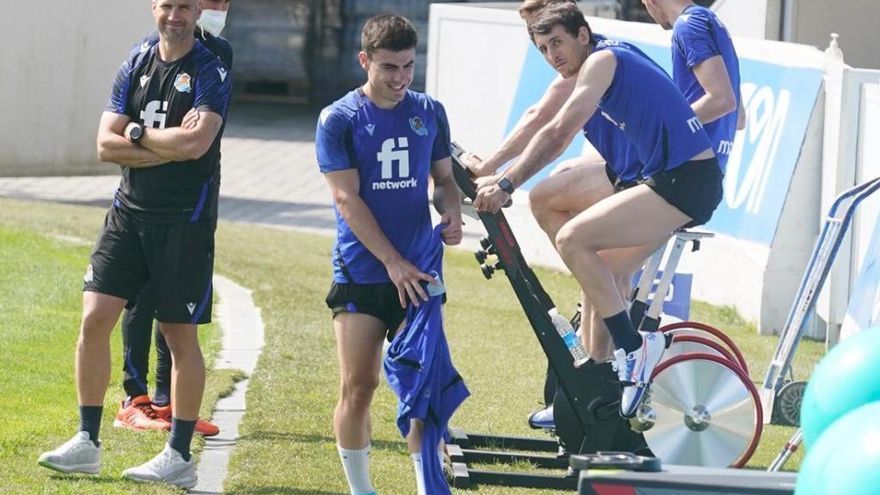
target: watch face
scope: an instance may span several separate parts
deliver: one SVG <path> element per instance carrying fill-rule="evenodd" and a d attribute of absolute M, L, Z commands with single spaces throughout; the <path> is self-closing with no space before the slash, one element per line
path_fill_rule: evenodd
<path fill-rule="evenodd" d="M 513 193 L 514 189 L 510 180 L 505 177 L 501 179 L 498 183 L 498 185 L 501 189 L 509 194 Z"/>
<path fill-rule="evenodd" d="M 129 135 L 132 140 L 139 140 L 141 137 L 143 133 L 143 127 L 139 126 L 136 126 L 131 128 Z"/>

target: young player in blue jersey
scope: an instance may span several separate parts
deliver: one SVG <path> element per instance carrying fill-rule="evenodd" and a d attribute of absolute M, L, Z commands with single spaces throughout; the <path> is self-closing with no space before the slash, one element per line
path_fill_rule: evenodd
<path fill-rule="evenodd" d="M 698 116 L 711 140 L 721 167 L 724 172 L 731 151 L 736 130 L 745 127 L 745 113 L 741 106 L 739 61 L 729 32 L 714 12 L 689 0 L 643 0 L 644 5 L 653 19 L 665 29 L 672 29 L 672 56 L 673 78 L 677 86 Z"/>
<path fill-rule="evenodd" d="M 147 286 L 127 306 L 122 316 L 121 329 L 123 348 L 123 386 L 126 396 L 114 418 L 114 426 L 140 431 L 147 430 L 170 430 L 172 413 L 170 393 L 171 382 L 172 356 L 158 325 L 152 330 L 156 312 L 155 293 Z M 201 0 L 202 11 L 196 22 L 195 37 L 213 53 L 218 56 L 225 67 L 231 71 L 233 54 L 230 44 L 220 35 L 225 25 L 225 21 L 231 0 Z M 155 338 L 157 359 L 155 378 L 155 392 L 152 399 L 149 395 L 147 380 L 149 365 L 151 330 Z M 214 424 L 199 418 L 196 424 L 196 432 L 206 436 L 213 436 L 219 434 L 219 428 Z M 200 118 L 200 110 L 194 107 L 184 117 L 180 127 L 194 129 Z M 151 47 L 159 42 L 159 33 L 155 30 L 136 45 L 135 50 L 140 51 L 142 47 Z"/>
<path fill-rule="evenodd" d="M 337 238 L 332 257 L 334 278 L 326 302 L 333 315 L 341 377 L 340 398 L 334 414 L 334 428 L 342 464 L 352 494 L 364 495 L 375 492 L 369 476 L 370 424 L 370 402 L 379 381 L 383 339 L 401 327 L 407 305 L 427 300 L 426 283 L 436 282 L 432 276 L 419 270 L 412 262 L 429 249 L 432 229 L 428 198 L 428 180 L 434 180 L 434 205 L 446 226 L 441 236 L 447 245 L 459 244 L 462 237 L 459 193 L 452 175 L 449 128 L 443 106 L 432 98 L 408 89 L 413 80 L 417 34 L 408 19 L 392 15 L 380 15 L 367 20 L 362 32 L 362 48 L 357 58 L 367 74 L 367 82 L 321 111 L 316 133 L 317 162 L 331 189 L 337 222 Z M 420 452 L 420 426 L 415 424 L 407 443 L 413 453 Z M 416 476 L 422 472 L 415 455 Z"/>
<path fill-rule="evenodd" d="M 560 228 L 555 240 L 559 252 L 609 331 L 615 346 L 615 359 L 624 390 L 620 414 L 629 418 L 635 413 L 654 368 L 661 358 L 665 347 L 663 336 L 638 331 L 630 320 L 623 300 L 607 264 L 598 253 L 605 250 L 634 248 L 662 243 L 676 228 L 706 223 L 721 199 L 721 171 L 709 140 L 699 120 L 673 83 L 661 69 L 641 55 L 620 45 L 597 46 L 581 11 L 563 6 L 550 6 L 530 26 L 534 42 L 542 53 L 548 50 L 550 41 L 568 32 L 578 31 L 581 46 L 576 59 L 567 61 L 577 72 L 577 82 L 573 92 L 557 116 L 536 135 L 517 162 L 500 176 L 496 176 L 481 185 L 474 206 L 481 211 L 497 211 L 509 198 L 512 190 L 522 184 L 561 153 L 595 113 L 599 113 L 615 125 L 635 146 L 642 168 L 638 184 L 600 201 L 577 215 Z"/>
<path fill-rule="evenodd" d="M 160 37 L 158 44 L 135 51 L 119 70 L 110 99 L 100 121 L 97 140 L 98 158 L 121 165 L 122 178 L 84 277 L 83 315 L 76 355 L 76 375 L 80 420 L 79 432 L 65 444 L 40 456 L 39 464 L 61 472 L 96 474 L 101 470 L 101 446 L 99 434 L 104 399 L 110 376 L 110 334 L 124 307 L 149 282 L 155 292 L 158 320 L 173 357 L 171 401 L 174 413 L 169 440 L 162 452 L 143 465 L 125 470 L 122 476 L 137 481 L 162 482 L 189 489 L 197 483 L 196 469 L 189 450 L 204 389 L 205 371 L 196 326 L 211 320 L 214 232 L 218 195 L 220 134 L 229 101 L 231 79 L 219 58 L 194 38 L 195 23 L 201 10 L 198 0 L 153 0 L 151 9 Z M 180 126 L 191 108 L 201 109 L 198 121 L 191 129 Z"/>

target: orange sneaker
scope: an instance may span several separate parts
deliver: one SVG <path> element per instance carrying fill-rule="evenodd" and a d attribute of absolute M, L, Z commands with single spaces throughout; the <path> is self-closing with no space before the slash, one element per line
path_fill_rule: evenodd
<path fill-rule="evenodd" d="M 206 437 L 210 437 L 219 434 L 220 430 L 218 426 L 200 418 L 196 421 L 195 432 L 200 434 Z M 170 404 L 166 406 L 158 406 L 154 404 L 152 407 L 159 417 L 166 421 L 170 424 L 172 417 L 172 410 Z"/>
<path fill-rule="evenodd" d="M 166 431 L 170 429 L 170 422 L 161 418 L 152 407 L 150 398 L 146 395 L 140 395 L 129 400 L 127 406 L 124 400 L 117 412 L 113 423 L 114 427 L 126 428 L 138 431 L 155 430 Z"/>
<path fill-rule="evenodd" d="M 198 433 L 206 437 L 210 437 L 218 435 L 220 431 L 219 427 L 215 424 L 205 420 L 199 418 L 196 423 L 195 430 Z"/>

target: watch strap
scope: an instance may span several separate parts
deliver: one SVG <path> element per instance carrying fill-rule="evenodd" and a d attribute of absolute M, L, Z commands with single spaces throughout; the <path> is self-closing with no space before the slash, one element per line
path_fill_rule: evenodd
<path fill-rule="evenodd" d="M 512 183 L 507 177 L 503 177 L 498 181 L 497 186 L 505 192 L 511 195 L 514 193 L 515 189 Z"/>

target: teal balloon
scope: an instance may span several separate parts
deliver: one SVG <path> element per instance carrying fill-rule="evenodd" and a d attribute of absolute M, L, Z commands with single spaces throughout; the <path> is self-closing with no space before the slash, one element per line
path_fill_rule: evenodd
<path fill-rule="evenodd" d="M 880 327 L 872 327 L 856 334 L 834 347 L 819 363 L 809 380 L 802 400 L 801 413 L 801 426 L 805 443 L 808 447 L 814 445 L 824 430 L 839 418 L 865 404 L 880 400 Z"/>
<path fill-rule="evenodd" d="M 813 446 L 809 447 L 798 474 L 795 495 L 880 495 L 880 420 L 880 402 L 873 402 L 847 414 L 840 418 L 827 428 Z"/>

